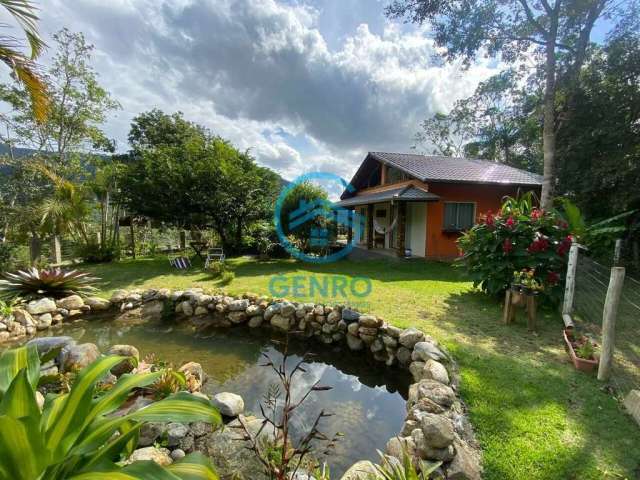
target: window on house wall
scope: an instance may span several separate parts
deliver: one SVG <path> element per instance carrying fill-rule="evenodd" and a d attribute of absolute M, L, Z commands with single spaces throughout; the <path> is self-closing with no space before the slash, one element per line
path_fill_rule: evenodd
<path fill-rule="evenodd" d="M 393 167 L 388 167 L 387 172 L 386 183 L 391 184 L 389 183 L 394 183 L 399 182 L 405 179 L 405 176 L 403 172 Z"/>
<path fill-rule="evenodd" d="M 446 231 L 461 231 L 466 230 L 472 227 L 474 223 L 474 217 L 475 207 L 474 203 L 468 202 L 446 202 L 444 205 L 444 222 L 443 229 Z"/>

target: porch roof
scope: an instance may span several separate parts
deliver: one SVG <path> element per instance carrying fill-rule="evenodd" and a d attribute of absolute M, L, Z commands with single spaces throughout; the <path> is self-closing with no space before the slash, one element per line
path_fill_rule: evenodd
<path fill-rule="evenodd" d="M 412 185 L 408 185 L 398 188 L 375 192 L 361 194 L 338 202 L 335 205 L 342 207 L 348 207 L 360 205 L 379 203 L 390 201 L 409 201 L 413 202 L 422 201 L 438 201 L 440 197 L 432 193 L 416 187 Z"/>

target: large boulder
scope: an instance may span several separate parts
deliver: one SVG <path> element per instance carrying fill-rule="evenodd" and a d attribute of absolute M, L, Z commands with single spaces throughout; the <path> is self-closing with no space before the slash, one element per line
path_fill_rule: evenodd
<path fill-rule="evenodd" d="M 267 480 L 263 467 L 253 451 L 244 448 L 247 444 L 242 441 L 243 435 L 239 427 L 239 420 L 236 419 L 228 424 L 226 428 L 217 430 L 195 439 L 195 449 L 210 457 L 215 465 L 218 474 L 222 480 L 235 477 L 253 480 Z M 254 417 L 242 417 L 244 423 L 252 435 L 257 435 L 263 421 Z M 263 428 L 259 438 L 268 441 L 272 441 L 268 428 Z"/>
<path fill-rule="evenodd" d="M 124 302 L 127 297 L 130 293 L 126 290 L 119 289 L 119 290 L 114 291 L 110 299 L 110 302 L 113 303 L 118 304 Z"/>
<path fill-rule="evenodd" d="M 42 299 L 32 301 L 27 304 L 27 310 L 29 314 L 34 315 L 38 315 L 46 313 L 51 313 L 57 310 L 56 304 L 54 300 L 49 298 L 40 298 Z"/>
<path fill-rule="evenodd" d="M 78 295 L 72 295 L 65 298 L 61 299 L 56 302 L 57 307 L 62 309 L 73 310 L 81 309 L 85 304 L 84 300 Z"/>
<path fill-rule="evenodd" d="M 63 371 L 75 371 L 80 370 L 97 360 L 100 355 L 100 351 L 96 345 L 92 343 L 84 343 L 86 344 L 72 345 L 68 345 L 62 350 L 61 355 Z"/>
<path fill-rule="evenodd" d="M 367 480 L 374 479 L 378 477 L 378 472 L 375 467 L 373 463 L 369 461 L 359 461 L 350 467 L 341 478 L 341 480 Z"/>
<path fill-rule="evenodd" d="M 45 337 L 35 338 L 26 343 L 29 345 L 35 345 L 37 349 L 39 356 L 41 357 L 45 355 L 54 349 L 61 348 L 61 349 L 70 345 L 74 345 L 76 342 L 72 337 L 66 336 L 59 336 L 55 337 Z"/>
<path fill-rule="evenodd" d="M 124 360 L 110 370 L 112 374 L 118 376 L 132 371 L 139 360 L 139 352 L 137 348 L 130 345 L 123 344 L 121 345 L 113 345 L 107 350 L 107 354 L 134 358 L 136 361 Z"/>
<path fill-rule="evenodd" d="M 103 311 L 107 310 L 111 307 L 111 303 L 109 300 L 99 297 L 90 297 L 85 300 L 85 304 L 89 306 L 93 311 Z"/>
<path fill-rule="evenodd" d="M 456 399 L 454 391 L 448 386 L 434 380 L 425 379 L 411 385 L 409 389 L 409 394 L 407 402 L 408 409 L 425 397 L 439 405 L 445 407 L 449 407 L 454 403 Z"/>
<path fill-rule="evenodd" d="M 445 448 L 452 444 L 454 440 L 454 430 L 451 421 L 442 415 L 426 413 L 421 413 L 419 416 L 420 427 L 424 435 L 426 444 L 433 448 Z"/>
<path fill-rule="evenodd" d="M 424 333 L 415 328 L 408 328 L 402 332 L 399 336 L 399 343 L 403 346 L 409 349 L 413 349 L 415 345 L 419 342 L 424 339 Z"/>
<path fill-rule="evenodd" d="M 143 304 L 141 311 L 141 317 L 146 321 L 152 321 L 161 320 L 162 316 L 165 309 L 165 304 L 163 300 L 153 300 Z"/>
<path fill-rule="evenodd" d="M 480 480 L 482 471 L 480 464 L 479 455 L 463 442 L 456 440 L 454 444 L 456 455 L 446 469 L 447 476 L 446 478 L 450 480 Z"/>
<path fill-rule="evenodd" d="M 25 327 L 37 325 L 33 318 L 31 314 L 27 311 L 22 309 L 16 308 L 13 312 L 14 321 L 21 325 Z"/>
<path fill-rule="evenodd" d="M 236 417 L 244 411 L 244 401 L 241 396 L 228 392 L 223 392 L 215 395 L 212 399 L 212 404 L 219 410 L 221 414 L 227 417 Z"/>
<path fill-rule="evenodd" d="M 433 342 L 429 341 L 422 341 L 415 344 L 414 347 L 412 357 L 413 360 L 421 361 L 425 362 L 431 359 L 438 361 L 446 359 L 445 355 Z"/>
<path fill-rule="evenodd" d="M 423 369 L 422 378 L 432 379 L 447 385 L 451 382 L 446 368 L 443 364 L 433 359 L 429 359 L 425 364 Z"/>
<path fill-rule="evenodd" d="M 199 391 L 203 384 L 205 380 L 205 373 L 200 363 L 194 362 L 189 362 L 179 367 L 179 372 L 184 373 L 186 378 L 187 386 L 190 392 L 194 393 Z"/>
<path fill-rule="evenodd" d="M 374 315 L 361 315 L 358 320 L 358 322 L 361 327 L 372 328 L 377 328 L 382 325 L 382 321 Z"/>
<path fill-rule="evenodd" d="M 280 314 L 275 314 L 270 321 L 271 325 L 278 329 L 285 331 L 288 331 L 291 327 L 292 321 L 291 323 L 292 317 L 286 317 Z"/>
<path fill-rule="evenodd" d="M 342 311 L 342 318 L 345 322 L 350 323 L 354 322 L 358 320 L 360 316 L 360 313 L 356 311 L 349 308 L 344 308 Z"/>
<path fill-rule="evenodd" d="M 152 461 L 161 466 L 166 466 L 172 464 L 172 460 L 169 449 L 163 448 L 159 448 L 152 446 L 136 449 L 129 458 L 123 463 L 130 464 L 137 461 Z"/>
<path fill-rule="evenodd" d="M 241 311 L 243 312 L 249 307 L 250 303 L 248 299 L 239 299 L 231 302 L 228 307 L 229 311 Z"/>

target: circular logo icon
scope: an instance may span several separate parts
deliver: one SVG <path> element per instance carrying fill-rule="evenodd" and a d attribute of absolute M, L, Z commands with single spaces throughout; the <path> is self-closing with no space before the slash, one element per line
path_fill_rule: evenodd
<path fill-rule="evenodd" d="M 336 234 L 341 228 L 353 231 L 362 231 L 364 221 L 360 215 L 324 198 L 305 199 L 301 198 L 297 204 L 289 205 L 285 214 L 286 218 L 282 218 L 285 202 L 294 192 L 297 187 L 303 184 L 319 181 L 337 183 L 344 191 L 355 192 L 355 188 L 339 176 L 325 172 L 312 172 L 298 177 L 292 182 L 282 189 L 275 206 L 274 219 L 277 234 L 283 247 L 295 258 L 312 263 L 330 263 L 338 260 L 349 254 L 354 246 L 353 235 L 346 241 L 339 242 Z M 324 254 L 306 252 L 293 243 L 288 235 L 294 236 L 303 230 L 307 232 L 305 242 L 308 247 L 313 247 Z"/>

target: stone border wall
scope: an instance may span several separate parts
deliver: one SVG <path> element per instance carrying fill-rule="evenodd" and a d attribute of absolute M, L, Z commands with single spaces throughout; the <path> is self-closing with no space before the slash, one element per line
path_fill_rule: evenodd
<path fill-rule="evenodd" d="M 183 291 L 157 290 L 116 291 L 110 300 L 94 297 L 84 299 L 75 295 L 57 301 L 45 298 L 15 307 L 11 316 L 0 320 L 0 343 L 18 340 L 93 312 L 115 311 L 122 320 L 129 317 L 156 318 L 175 312 L 178 319 L 186 320 L 198 328 L 246 325 L 250 328 L 268 327 L 283 332 L 298 331 L 325 344 L 345 343 L 351 350 L 369 352 L 375 361 L 408 370 L 416 382 L 410 385 L 407 403 L 407 414 L 402 430 L 387 442 L 386 453 L 400 459 L 405 448 L 416 457 L 428 461 L 442 461 L 442 466 L 429 478 L 477 480 L 481 478 L 480 451 L 462 401 L 457 395 L 458 379 L 456 365 L 446 351 L 433 338 L 414 328 L 402 329 L 391 325 L 375 315 L 364 314 L 342 305 L 332 306 L 310 303 L 297 303 L 250 294 L 239 297 L 206 294 L 202 289 L 194 288 Z M 358 479 L 357 474 L 347 472 L 343 479 Z"/>

